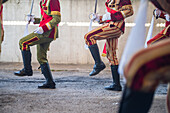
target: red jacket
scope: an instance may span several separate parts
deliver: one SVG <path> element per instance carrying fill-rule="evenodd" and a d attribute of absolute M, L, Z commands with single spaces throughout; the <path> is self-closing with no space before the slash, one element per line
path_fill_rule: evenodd
<path fill-rule="evenodd" d="M 42 0 L 40 3 L 41 14 L 41 18 L 40 25 L 38 26 L 42 27 L 43 31 L 45 32 L 51 30 L 52 30 L 50 34 L 49 38 L 56 38 L 58 37 L 57 33 L 58 35 L 58 24 L 61 20 L 60 8 L 60 4 L 58 0 Z"/>

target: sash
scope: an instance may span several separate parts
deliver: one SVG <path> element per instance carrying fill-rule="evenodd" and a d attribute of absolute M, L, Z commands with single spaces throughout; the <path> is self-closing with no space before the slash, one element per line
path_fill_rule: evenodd
<path fill-rule="evenodd" d="M 47 15 L 44 11 L 41 6 L 41 3 L 40 6 L 41 11 L 42 19 L 39 26 L 40 27 L 44 25 L 53 19 L 52 16 Z"/>
<path fill-rule="evenodd" d="M 117 11 L 114 10 L 108 7 L 107 3 L 105 3 L 105 4 L 107 11 L 108 12 L 113 14 L 117 12 Z M 108 23 L 113 20 L 108 20 L 106 22 Z"/>

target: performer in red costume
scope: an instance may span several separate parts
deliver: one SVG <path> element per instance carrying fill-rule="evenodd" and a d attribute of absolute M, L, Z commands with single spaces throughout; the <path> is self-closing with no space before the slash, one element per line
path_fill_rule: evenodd
<path fill-rule="evenodd" d="M 120 113 L 148 113 L 149 110 L 152 104 L 153 99 L 155 91 L 159 83 L 170 83 L 170 39 L 169 32 L 166 32 L 166 38 L 163 38 L 155 43 L 153 40 L 148 43 L 149 44 L 148 48 L 144 49 L 141 50 L 134 54 L 133 56 L 125 67 L 124 70 L 124 74 L 126 78 L 127 81 L 120 105 L 119 112 Z M 170 3 L 165 0 L 161 0 L 163 1 L 159 2 L 156 0 L 151 0 L 151 1 L 156 7 L 165 12 L 166 12 L 170 11 L 165 9 L 164 8 L 162 4 L 169 4 L 170 6 Z M 170 113 L 170 86 L 167 95 L 167 111 Z M 164 30 L 165 31 L 166 27 Z"/>
<path fill-rule="evenodd" d="M 165 27 L 163 30 L 154 37 L 147 42 L 148 47 L 149 45 L 164 39 L 169 37 L 170 33 L 170 15 L 167 13 L 158 9 L 155 9 L 153 13 L 156 18 L 161 18 L 166 20 Z"/>
<path fill-rule="evenodd" d="M 51 42 L 57 38 L 58 38 L 58 25 L 61 20 L 60 8 L 60 4 L 58 0 L 41 0 L 40 3 L 41 15 L 41 19 L 37 18 L 33 18 L 31 17 L 29 21 L 31 21 L 38 25 L 39 22 L 39 27 L 32 33 L 20 39 L 19 44 L 23 59 L 24 68 L 22 70 L 13 73 L 17 76 L 31 76 L 33 75 L 31 63 L 31 57 L 30 46 L 38 45 L 37 46 L 37 59 L 40 65 L 41 70 L 46 79 L 46 84 L 45 82 L 42 86 L 38 86 L 38 88 L 47 88 L 54 89 L 55 87 L 55 82 L 54 82 L 48 62 L 47 57 L 47 51 Z"/>
<path fill-rule="evenodd" d="M 125 23 L 124 19 L 132 15 L 133 15 L 133 9 L 130 0 L 106 0 L 105 7 L 106 5 L 106 14 L 102 15 L 104 16 L 98 16 L 96 13 L 96 17 L 94 20 L 98 21 L 100 24 L 104 24 L 103 25 L 99 27 L 94 29 L 86 34 L 84 38 L 85 38 L 85 41 L 88 46 L 91 53 L 95 62 L 92 72 L 88 75 L 93 76 L 97 74 L 104 69 L 105 69 L 105 65 L 102 61 L 100 57 L 99 50 L 96 41 L 99 40 L 106 40 L 106 45 L 107 57 L 110 63 L 112 74 L 113 80 L 113 84 L 109 86 L 108 86 L 104 88 L 108 90 L 121 91 L 122 89 L 122 88 L 120 84 L 120 77 L 118 71 L 118 65 L 119 63 L 117 58 L 116 51 L 118 43 L 118 38 L 124 33 L 125 27 Z"/>
<path fill-rule="evenodd" d="M 9 0 L 0 0 L 0 24 L 1 22 L 0 29 L 0 54 L 1 52 L 1 45 L 4 39 L 4 35 L 3 22 L 3 3 L 4 3 Z"/>

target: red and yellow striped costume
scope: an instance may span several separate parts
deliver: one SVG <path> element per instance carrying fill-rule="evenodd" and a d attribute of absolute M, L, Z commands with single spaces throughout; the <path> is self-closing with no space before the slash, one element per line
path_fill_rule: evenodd
<path fill-rule="evenodd" d="M 125 76 L 127 79 L 127 86 L 132 88 L 134 90 L 153 91 L 160 82 L 161 81 L 165 83 L 166 83 L 170 82 L 170 43 L 170 39 L 168 38 L 169 39 L 165 39 L 149 47 L 138 52 L 134 55 L 126 66 L 125 71 L 124 69 Z"/>
<path fill-rule="evenodd" d="M 170 22 L 168 21 L 166 21 L 165 28 L 159 33 L 154 37 L 147 42 L 147 44 L 148 46 L 154 43 L 164 39 L 170 37 Z M 164 17 L 165 13 L 166 12 L 161 11 L 161 13 L 160 18 L 161 18 L 165 19 L 165 15 Z"/>
<path fill-rule="evenodd" d="M 119 109 L 119 113 L 148 113 L 150 108 L 153 101 L 154 94 L 157 87 L 160 83 L 170 83 L 170 39 L 169 32 L 165 32 L 167 33 L 167 37 L 160 40 L 150 44 L 147 48 L 142 49 L 137 52 L 131 57 L 129 62 L 125 65 L 124 72 L 125 77 L 127 81 L 126 83 L 125 90 L 124 90 L 121 102 Z M 164 4 L 170 4 L 167 0 L 150 0 L 157 8 L 163 11 L 167 11 Z M 168 88 L 167 99 L 167 105 L 168 113 L 170 113 L 170 87 Z M 144 0 L 140 4 L 148 2 Z M 141 4 L 140 9 L 142 6 Z"/>
<path fill-rule="evenodd" d="M 170 83 L 170 38 L 168 38 L 149 46 L 149 47 L 138 52 L 134 55 L 126 66 L 124 71 L 126 79 L 127 79 L 127 87 L 128 87 L 135 91 L 150 92 L 154 92 L 159 84 L 160 83 Z M 168 92 L 167 97 L 167 107 L 170 112 L 170 96 Z M 169 90 L 170 92 L 170 89 Z"/>
<path fill-rule="evenodd" d="M 127 17 L 131 16 L 133 13 L 133 9 L 130 0 L 107 0 L 105 4 L 106 6 L 107 11 L 111 13 L 111 20 L 107 20 L 102 26 L 98 27 L 91 31 L 86 34 L 84 38 L 85 38 L 85 41 L 88 46 L 96 44 L 96 40 L 101 40 L 106 39 L 106 45 L 107 57 L 112 65 L 119 65 L 116 53 L 116 51 L 118 43 L 118 38 L 122 35 L 120 34 L 124 33 L 125 28 L 125 24 L 124 19 Z"/>

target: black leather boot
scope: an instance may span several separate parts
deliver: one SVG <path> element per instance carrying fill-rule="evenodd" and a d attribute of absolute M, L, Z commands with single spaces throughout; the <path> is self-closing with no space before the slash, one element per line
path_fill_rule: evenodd
<path fill-rule="evenodd" d="M 123 94 L 122 99 L 120 103 L 119 112 L 117 113 L 148 113 L 149 110 L 151 106 L 153 100 L 154 94 L 154 92 L 149 92 L 133 91 L 132 89 L 125 87 Z"/>
<path fill-rule="evenodd" d="M 41 64 L 40 66 L 42 73 L 44 76 L 46 80 L 46 81 L 42 86 L 38 86 L 39 89 L 55 89 L 55 81 L 54 83 L 52 75 L 50 69 L 50 68 L 48 63 L 44 63 L 46 64 Z"/>
<path fill-rule="evenodd" d="M 33 74 L 31 63 L 31 54 L 30 50 L 26 51 L 21 51 L 22 53 L 23 62 L 24 68 L 19 71 L 13 73 L 17 76 L 32 76 Z"/>
<path fill-rule="evenodd" d="M 120 84 L 120 76 L 118 72 L 118 65 L 111 65 L 111 71 L 113 80 L 113 84 L 109 86 L 106 86 L 105 89 L 108 90 L 118 91 L 122 91 L 122 88 Z"/>
<path fill-rule="evenodd" d="M 89 76 L 93 76 L 98 74 L 98 73 L 104 69 L 105 69 L 106 66 L 105 65 L 101 60 L 98 47 L 97 44 L 95 44 L 90 46 L 89 45 L 89 49 L 95 62 L 95 64 L 93 68 L 92 72 L 90 72 Z"/>

